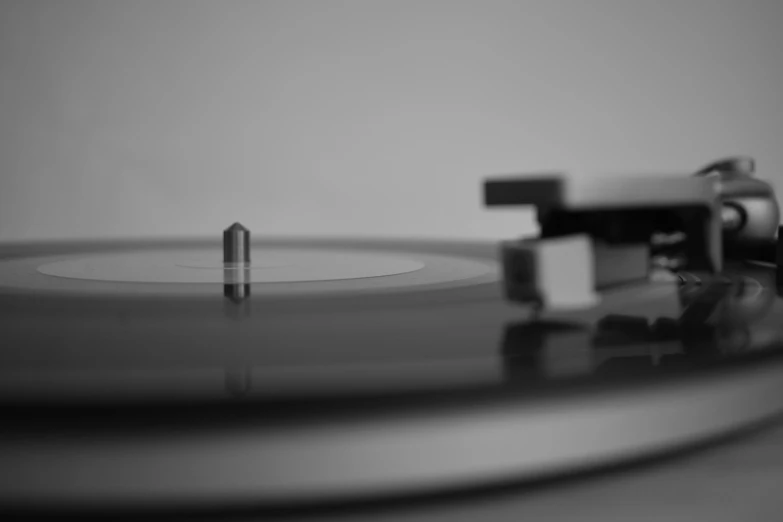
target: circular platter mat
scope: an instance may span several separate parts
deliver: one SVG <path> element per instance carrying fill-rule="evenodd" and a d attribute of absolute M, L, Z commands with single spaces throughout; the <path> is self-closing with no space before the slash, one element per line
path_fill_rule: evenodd
<path fill-rule="evenodd" d="M 0 259 L 0 287 L 35 292 L 81 294 L 107 293 L 117 297 L 136 295 L 177 296 L 221 295 L 221 284 L 251 284 L 260 298 L 360 292 L 364 291 L 379 292 L 399 289 L 407 291 L 423 288 L 447 288 L 496 281 L 498 276 L 497 265 L 492 259 L 439 254 L 422 248 L 397 253 L 369 247 L 359 248 L 350 244 L 315 246 L 269 244 L 252 248 L 252 264 L 245 266 L 225 266 L 221 261 L 222 252 L 218 247 L 191 242 L 182 242 L 171 246 L 119 245 L 98 247 L 94 251 L 67 252 Z"/>

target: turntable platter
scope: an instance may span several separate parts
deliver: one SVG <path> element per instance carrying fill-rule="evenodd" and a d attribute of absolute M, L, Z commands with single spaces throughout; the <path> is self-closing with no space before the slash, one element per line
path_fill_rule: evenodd
<path fill-rule="evenodd" d="M 539 478 L 669 451 L 768 420 L 783 411 L 783 357 L 777 319 L 781 307 L 769 267 L 733 266 L 720 281 L 689 279 L 689 284 L 654 283 L 608 291 L 600 304 L 588 310 L 532 317 L 530 311 L 503 299 L 494 245 L 487 243 L 400 241 L 255 241 L 253 263 L 241 277 L 226 274 L 208 255 L 212 242 L 188 241 L 171 242 L 68 243 L 6 246 L 0 254 L 0 403 L 6 419 L 0 438 L 0 501 L 4 505 L 73 507 L 128 506 L 164 507 L 296 503 L 373 497 Z M 287 266 L 295 257 L 301 266 L 282 279 L 266 277 L 263 262 Z M 307 263 L 329 277 L 296 279 Z"/>

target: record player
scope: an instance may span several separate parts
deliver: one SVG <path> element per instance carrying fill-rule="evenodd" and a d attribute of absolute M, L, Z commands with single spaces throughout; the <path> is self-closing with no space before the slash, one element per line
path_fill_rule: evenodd
<path fill-rule="evenodd" d="M 255 237 L 239 222 L 211 239 L 8 244 L 0 246 L 0 406 L 4 418 L 0 446 L 0 508 L 18 515 L 60 514 L 157 516 L 238 513 L 249 520 L 282 512 L 327 509 L 524 488 L 682 452 L 769 424 L 783 412 L 783 349 L 777 268 L 779 212 L 771 186 L 754 176 L 752 158 L 718 160 L 690 176 L 573 177 L 564 172 L 492 177 L 482 187 L 485 205 L 534 205 L 540 226 L 539 236 L 501 242 L 331 239 L 291 240 Z"/>

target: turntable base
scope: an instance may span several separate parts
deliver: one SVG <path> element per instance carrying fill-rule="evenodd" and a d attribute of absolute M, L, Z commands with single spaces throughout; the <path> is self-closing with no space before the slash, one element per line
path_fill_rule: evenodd
<path fill-rule="evenodd" d="M 465 522 L 477 520 L 505 521 L 532 520 L 574 522 L 672 521 L 681 522 L 700 520 L 715 522 L 762 521 L 777 520 L 783 507 L 780 485 L 783 481 L 783 426 L 776 424 L 744 435 L 741 439 L 733 439 L 687 454 L 648 462 L 642 467 L 623 467 L 607 473 L 591 474 L 573 479 L 528 487 L 516 485 L 459 496 L 455 495 L 413 503 L 403 503 L 321 513 L 301 517 L 285 515 L 282 519 L 294 521 L 345 522 L 370 519 L 382 522 Z M 237 520 L 244 522 L 259 520 L 249 515 Z"/>

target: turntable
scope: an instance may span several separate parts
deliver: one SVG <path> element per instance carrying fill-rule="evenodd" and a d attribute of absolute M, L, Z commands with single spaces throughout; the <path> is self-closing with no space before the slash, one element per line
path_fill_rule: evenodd
<path fill-rule="evenodd" d="M 693 177 L 601 178 L 585 184 L 559 173 L 491 179 L 485 183 L 485 203 L 537 206 L 541 235 L 507 242 L 322 239 L 292 240 L 258 238 L 237 222 L 215 239 L 7 244 L 0 247 L 0 406 L 4 416 L 0 446 L 0 506 L 21 514 L 70 513 L 189 513 L 317 508 L 533 484 L 678 452 L 765 425 L 783 413 L 783 351 L 776 269 L 777 208 L 769 186 L 752 176 L 752 161 L 739 157 L 710 165 Z"/>

